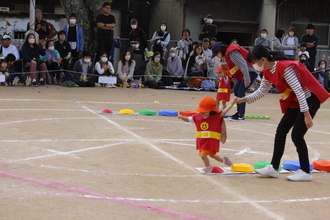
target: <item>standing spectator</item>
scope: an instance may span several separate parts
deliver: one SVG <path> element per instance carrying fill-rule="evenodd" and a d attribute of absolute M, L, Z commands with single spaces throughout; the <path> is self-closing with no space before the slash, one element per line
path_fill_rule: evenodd
<path fill-rule="evenodd" d="M 59 52 L 55 49 L 53 40 L 48 40 L 46 46 L 45 54 L 44 56 L 40 56 L 41 59 L 46 62 L 47 68 L 50 72 L 51 77 L 49 77 L 48 82 L 48 84 L 52 84 L 52 80 L 53 80 L 53 84 L 57 84 L 59 80 L 60 76 L 60 71 L 59 73 L 60 65 L 61 61 L 62 63 L 62 59 L 60 56 Z"/>
<path fill-rule="evenodd" d="M 312 72 L 314 71 L 315 63 L 315 59 L 317 51 L 316 48 L 317 47 L 319 38 L 318 37 L 314 32 L 315 30 L 315 26 L 312 24 L 308 24 L 306 27 L 306 34 L 302 36 L 301 41 L 301 42 L 305 42 L 307 45 L 307 51 L 308 51 L 310 56 L 309 61 L 310 66 L 309 70 Z"/>
<path fill-rule="evenodd" d="M 160 23 L 160 29 L 163 33 L 163 36 L 156 38 L 157 32 L 159 35 L 159 31 L 155 31 L 153 35 L 151 40 L 149 41 L 153 44 L 160 44 L 160 47 L 161 45 L 163 49 L 163 53 L 161 55 L 161 61 L 163 64 L 166 55 L 167 49 L 167 45 L 169 44 L 170 40 L 170 33 L 167 32 L 167 27 L 168 27 L 166 22 L 164 21 Z"/>
<path fill-rule="evenodd" d="M 145 32 L 139 27 L 138 26 L 138 21 L 134 18 L 132 18 L 130 24 L 132 29 L 129 34 L 129 40 L 132 41 L 136 38 L 140 39 L 141 44 L 140 42 L 139 48 L 143 51 L 145 51 L 147 49 L 148 45 L 147 38 Z"/>
<path fill-rule="evenodd" d="M 144 52 L 140 47 L 141 42 L 140 39 L 136 38 L 130 43 L 132 48 L 131 50 L 130 50 L 132 54 L 132 58 L 135 62 L 134 78 L 137 79 L 139 79 L 143 73 L 141 73 L 140 66 L 144 60 L 145 59 Z"/>
<path fill-rule="evenodd" d="M 327 63 L 325 59 L 321 59 L 318 63 L 319 69 L 315 72 L 313 74 L 314 76 L 325 89 L 330 93 L 330 90 L 328 84 L 329 73 L 329 69 L 325 68 L 327 67 Z"/>
<path fill-rule="evenodd" d="M 66 41 L 65 42 L 66 36 L 66 32 L 62 30 L 58 32 L 58 41 L 55 42 L 55 49 L 59 52 L 60 56 L 62 59 L 62 66 L 65 71 L 68 71 L 69 69 L 69 60 L 71 56 L 71 48 L 70 44 Z"/>
<path fill-rule="evenodd" d="M 168 58 L 167 65 L 167 69 L 166 69 L 172 78 L 172 81 L 176 82 L 180 82 L 182 81 L 183 73 L 182 63 L 180 58 L 177 54 L 176 56 L 176 48 L 171 48 L 170 51 L 170 57 Z"/>
<path fill-rule="evenodd" d="M 93 87 L 95 86 L 95 82 L 93 81 L 94 69 L 93 63 L 91 61 L 91 53 L 88 51 L 84 51 L 82 55 L 83 57 L 84 58 L 77 60 L 75 64 L 73 70 L 73 79 L 76 84 L 80 87 Z"/>
<path fill-rule="evenodd" d="M 154 53 L 152 60 L 147 63 L 144 79 L 144 84 L 150 88 L 159 89 L 164 87 L 164 83 L 161 81 L 163 68 L 162 64 L 160 62 L 161 58 L 161 54 L 159 52 L 155 52 L 157 53 Z"/>
<path fill-rule="evenodd" d="M 284 30 L 280 29 L 279 28 L 276 32 L 274 37 L 272 37 L 272 48 L 270 48 L 274 51 L 278 51 L 281 52 L 286 49 L 288 49 L 292 50 L 294 48 L 291 46 L 286 46 L 282 44 L 282 39 L 284 35 Z"/>
<path fill-rule="evenodd" d="M 97 52 L 98 56 L 100 56 L 103 51 L 106 51 L 109 55 L 111 52 L 114 39 L 113 34 L 114 36 L 114 29 L 116 25 L 116 21 L 114 16 L 110 14 L 111 9 L 111 5 L 108 1 L 103 4 L 103 14 L 101 14 L 97 15 L 96 20 L 97 25 L 98 29 L 97 34 L 97 43 L 98 41 Z"/>
<path fill-rule="evenodd" d="M 213 16 L 210 14 L 207 15 L 207 16 L 203 18 L 204 23 L 205 22 L 202 27 L 202 31 L 200 35 L 199 36 L 199 40 L 201 41 L 205 38 L 212 39 L 212 38 L 217 36 L 217 26 L 215 25 L 213 25 Z"/>
<path fill-rule="evenodd" d="M 121 59 L 118 63 L 118 77 L 124 87 L 129 87 L 129 82 L 133 80 L 133 77 L 136 63 L 135 62 L 132 58 L 131 54 L 129 51 L 125 51 L 127 52 L 123 53 Z"/>
<path fill-rule="evenodd" d="M 255 40 L 254 46 L 258 45 L 262 45 L 267 47 L 270 48 L 271 48 L 271 43 L 270 39 L 267 38 L 268 33 L 267 29 L 261 29 L 260 32 L 260 36 L 257 38 Z"/>
<path fill-rule="evenodd" d="M 40 59 L 40 55 L 45 55 L 45 44 L 43 43 L 41 49 L 36 43 L 36 39 L 34 34 L 33 33 L 29 33 L 26 37 L 25 41 L 22 47 L 21 53 L 23 60 L 23 65 L 30 67 L 30 74 L 32 81 L 32 85 L 34 86 L 38 86 L 37 80 L 36 69 L 39 68 L 40 72 L 40 76 L 39 81 L 41 85 L 45 85 L 45 77 L 47 70 L 47 68 L 45 62 Z"/>
<path fill-rule="evenodd" d="M 108 62 L 108 54 L 105 52 L 103 52 L 103 53 L 100 58 L 100 59 L 95 65 L 95 69 L 99 75 L 106 76 L 113 76 L 115 72 L 112 64 L 109 60 Z M 112 84 L 107 84 L 106 86 L 109 88 L 117 88 Z"/>
<path fill-rule="evenodd" d="M 116 37 L 114 40 L 114 41 L 111 52 L 109 59 L 112 64 L 113 64 L 115 55 L 115 48 L 119 49 L 121 48 L 121 44 L 120 37 Z"/>
<path fill-rule="evenodd" d="M 70 45 L 71 51 L 72 63 L 74 63 L 80 58 L 79 54 L 83 51 L 84 51 L 84 34 L 82 28 L 78 25 L 77 24 L 77 17 L 75 13 L 71 13 L 69 16 L 69 24 L 65 25 L 63 29 L 64 30 L 66 34 L 66 38 L 65 39 Z"/>
<path fill-rule="evenodd" d="M 283 50 L 284 54 L 288 57 L 292 57 L 292 58 L 296 56 L 296 52 L 299 46 L 298 38 L 296 36 L 296 31 L 294 27 L 290 27 L 288 30 L 288 35 L 286 35 L 283 39 L 283 45 L 292 47 L 292 49 L 290 50 Z"/>
<path fill-rule="evenodd" d="M 184 29 L 182 32 L 182 36 L 179 40 L 177 44 L 178 52 L 178 56 L 181 58 L 183 66 L 185 67 L 187 61 L 193 48 L 192 46 L 193 40 L 194 39 L 190 38 L 190 33 L 189 29 Z"/>
<path fill-rule="evenodd" d="M 43 14 L 41 10 L 40 9 L 36 9 L 35 12 L 35 18 L 34 29 L 38 34 L 39 35 L 38 38 L 39 39 L 38 43 L 40 44 L 44 44 L 45 42 L 46 37 L 50 34 L 50 29 L 48 25 L 47 21 L 43 20 Z M 30 29 L 33 24 L 30 27 L 30 21 L 27 25 L 27 31 L 30 30 Z"/>

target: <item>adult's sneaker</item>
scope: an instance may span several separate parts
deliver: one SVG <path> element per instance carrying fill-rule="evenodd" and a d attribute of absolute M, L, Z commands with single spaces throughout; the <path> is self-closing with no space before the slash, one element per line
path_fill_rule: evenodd
<path fill-rule="evenodd" d="M 53 77 L 53 84 L 57 85 L 58 83 L 56 77 Z"/>
<path fill-rule="evenodd" d="M 19 80 L 20 80 L 18 76 L 16 76 L 13 81 L 12 85 L 15 86 L 18 84 Z"/>
<path fill-rule="evenodd" d="M 31 82 L 31 80 L 30 76 L 27 76 L 25 83 L 26 86 L 30 86 Z"/>
<path fill-rule="evenodd" d="M 309 174 L 300 169 L 298 170 L 291 175 L 286 177 L 288 178 L 287 179 L 291 181 L 312 181 L 312 175 L 310 172 Z"/>
<path fill-rule="evenodd" d="M 228 157 L 223 157 L 223 163 L 228 166 L 231 167 L 232 166 L 232 162 L 230 161 Z"/>
<path fill-rule="evenodd" d="M 267 165 L 266 167 L 259 169 L 254 170 L 258 173 L 258 174 L 271 177 L 274 178 L 278 178 L 279 173 L 278 171 L 274 169 L 272 165 Z"/>
<path fill-rule="evenodd" d="M 41 86 L 45 86 L 45 80 L 43 79 L 42 78 L 39 82 Z"/>
<path fill-rule="evenodd" d="M 32 84 L 34 87 L 38 87 L 38 85 L 37 81 L 33 81 Z"/>
<path fill-rule="evenodd" d="M 241 117 L 237 115 L 233 115 L 232 117 L 229 117 L 229 120 L 232 121 L 236 121 L 240 122 L 245 120 L 245 118 L 243 117 Z"/>

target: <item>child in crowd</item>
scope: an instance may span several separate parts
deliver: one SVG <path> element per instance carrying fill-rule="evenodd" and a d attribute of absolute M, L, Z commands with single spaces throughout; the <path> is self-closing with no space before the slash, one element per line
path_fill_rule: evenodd
<path fill-rule="evenodd" d="M 14 55 L 10 53 L 10 54 L 7 55 L 6 59 L 8 68 L 10 75 L 9 84 L 11 84 L 14 86 L 16 86 L 20 80 L 28 86 L 29 86 L 31 82 L 31 79 L 28 75 L 26 79 L 25 76 L 20 72 L 16 72 L 16 69 L 14 64 L 16 59 L 15 55 Z"/>
<path fill-rule="evenodd" d="M 152 46 L 152 50 L 154 53 L 159 52 L 163 57 L 164 50 L 163 46 L 161 44 L 161 40 L 164 36 L 164 32 L 162 30 L 158 30 L 156 33 L 156 37 L 155 37 L 156 39 L 153 45 Z"/>
<path fill-rule="evenodd" d="M 190 117 L 179 115 L 178 118 L 186 122 L 190 122 L 195 124 L 197 130 L 196 135 L 196 149 L 199 150 L 199 154 L 204 163 L 205 167 L 201 171 L 201 173 L 208 173 L 212 172 L 212 167 L 208 158 L 209 156 L 217 161 L 221 162 L 228 166 L 232 166 L 231 161 L 226 157 L 221 158 L 218 154 L 220 147 L 220 141 L 225 144 L 226 136 L 226 128 L 223 116 L 233 107 L 237 100 L 237 97 L 234 97 L 231 102 L 230 105 L 223 110 L 219 112 L 216 108 L 216 100 L 209 96 L 201 99 L 198 108 L 195 110 L 200 113 L 194 115 Z"/>
<path fill-rule="evenodd" d="M 9 82 L 8 84 L 9 80 L 9 71 L 7 67 L 7 61 L 3 59 L 4 60 L 0 60 L 0 75 L 5 75 L 4 76 L 4 79 L 3 76 L 1 76 L 1 82 L 0 80 L 1 85 L 3 82 L 5 86 L 8 86 Z"/>
<path fill-rule="evenodd" d="M 305 54 L 307 57 L 308 60 L 310 57 L 309 52 L 305 50 L 307 50 L 307 44 L 305 43 L 301 43 L 300 47 L 300 51 L 298 53 L 298 57 L 299 57 L 303 54 Z"/>
<path fill-rule="evenodd" d="M 231 75 L 229 71 L 230 71 L 227 65 L 225 64 L 223 64 L 219 66 L 217 71 L 215 72 L 219 73 L 219 80 L 217 96 L 216 95 L 217 107 L 215 108 L 219 109 L 219 105 L 221 101 L 222 104 L 222 109 L 224 110 L 226 107 L 226 103 L 230 101 L 231 88 L 231 84 L 230 81 L 232 76 Z"/>

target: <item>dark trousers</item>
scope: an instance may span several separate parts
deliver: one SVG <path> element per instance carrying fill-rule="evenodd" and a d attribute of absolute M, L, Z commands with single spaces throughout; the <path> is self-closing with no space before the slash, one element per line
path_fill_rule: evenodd
<path fill-rule="evenodd" d="M 164 87 L 164 83 L 162 81 L 158 81 L 158 83 L 154 81 L 148 81 L 147 80 L 146 85 L 150 88 L 158 89 Z"/>
<path fill-rule="evenodd" d="M 240 98 L 245 97 L 245 93 L 247 88 L 246 89 L 245 84 L 243 80 L 239 79 L 238 79 L 234 87 L 234 95 Z M 244 117 L 245 113 L 246 105 L 245 101 L 244 103 L 238 104 L 237 103 L 237 108 L 238 116 L 240 117 Z M 250 85 L 254 82 L 258 75 L 254 72 L 249 72 L 251 81 Z"/>
<path fill-rule="evenodd" d="M 46 62 L 47 68 L 49 71 L 51 77 L 53 78 L 55 77 L 58 81 L 60 73 L 59 70 L 60 69 L 58 64 L 59 63 L 55 62 L 50 63 Z"/>
<path fill-rule="evenodd" d="M 97 52 L 97 57 L 95 59 L 97 62 L 100 58 L 99 57 L 105 50 L 109 56 L 111 53 L 114 41 L 115 40 L 103 39 L 98 39 Z"/>
<path fill-rule="evenodd" d="M 310 72 L 314 72 L 315 65 L 315 61 L 316 57 L 315 59 L 316 56 L 314 55 L 310 55 L 310 58 L 308 59 L 309 65 L 309 70 Z"/>
<path fill-rule="evenodd" d="M 304 118 L 304 113 L 300 112 L 300 108 L 291 109 L 293 108 L 288 108 L 284 114 L 276 130 L 274 146 L 273 155 L 271 163 L 273 165 L 274 169 L 278 169 L 279 164 L 281 159 L 284 152 L 287 133 L 292 129 L 291 137 L 293 142 L 296 147 L 300 163 L 301 170 L 307 173 L 310 173 L 308 151 L 306 143 L 304 139 L 304 136 L 308 130 L 305 123 Z M 313 93 L 312 96 L 307 99 L 307 101 L 309 108 L 309 112 L 313 119 L 320 106 L 320 102 L 316 96 Z"/>
<path fill-rule="evenodd" d="M 14 73 L 10 73 L 10 81 L 8 82 L 12 83 L 15 77 L 18 76 L 19 77 L 21 82 L 25 83 L 26 79 L 24 75 L 22 73 L 18 72 Z"/>
<path fill-rule="evenodd" d="M 79 81 L 76 82 L 79 87 L 95 87 L 95 85 L 94 81 L 93 81 L 89 79 L 87 82 Z"/>

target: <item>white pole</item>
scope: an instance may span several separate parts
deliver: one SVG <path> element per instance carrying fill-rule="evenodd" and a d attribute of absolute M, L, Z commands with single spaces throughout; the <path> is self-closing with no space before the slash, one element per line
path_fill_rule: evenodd
<path fill-rule="evenodd" d="M 30 0 L 30 25 L 29 30 L 26 31 L 33 30 L 34 30 L 35 24 L 34 26 L 35 22 L 35 2 L 36 4 L 35 0 Z"/>

